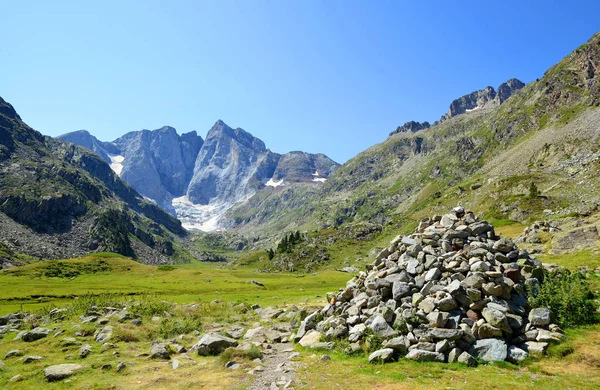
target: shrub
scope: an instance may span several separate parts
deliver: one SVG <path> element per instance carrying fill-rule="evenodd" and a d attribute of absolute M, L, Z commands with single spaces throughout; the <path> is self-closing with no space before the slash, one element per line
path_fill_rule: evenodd
<path fill-rule="evenodd" d="M 176 267 L 172 265 L 159 265 L 157 268 L 157 270 L 162 271 L 171 271 L 176 269 Z"/>
<path fill-rule="evenodd" d="M 220 360 L 224 363 L 231 361 L 235 361 L 239 359 L 246 359 L 251 360 L 262 357 L 262 354 L 259 348 L 254 345 L 252 345 L 248 350 L 237 348 L 230 347 L 225 350 L 220 356 Z"/>
<path fill-rule="evenodd" d="M 195 330 L 202 332 L 202 324 L 200 318 L 196 316 L 186 316 L 182 317 L 176 317 L 164 318 L 161 322 L 158 328 L 155 332 L 157 336 L 159 336 L 164 339 L 183 334 L 187 334 Z"/>
<path fill-rule="evenodd" d="M 562 327 L 567 327 L 586 324 L 590 324 L 596 322 L 596 306 L 585 275 L 580 272 L 571 272 L 565 268 L 560 268 L 552 272 L 545 271 L 544 281 L 539 292 L 536 296 L 530 298 L 530 305 L 533 307 L 549 307 L 553 316 L 552 320 Z"/>

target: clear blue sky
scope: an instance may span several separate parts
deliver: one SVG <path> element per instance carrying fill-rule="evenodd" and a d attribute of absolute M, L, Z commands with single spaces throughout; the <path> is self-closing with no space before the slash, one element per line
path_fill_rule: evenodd
<path fill-rule="evenodd" d="M 235 127 L 241 127 L 263 140 L 275 152 L 298 150 L 325 153 L 341 163 L 386 137 L 396 126 L 409 120 L 434 121 L 446 112 L 452 99 L 488 85 L 496 87 L 511 76 L 530 82 L 600 29 L 600 1 L 391 1 L 311 0 L 163 1 L 12 1 L 0 0 L 2 35 L 0 43 L 0 96 L 12 103 L 28 124 L 45 134 L 53 136 L 79 129 L 87 129 L 102 140 L 110 141 L 127 132 L 172 125 L 179 133 L 196 130 L 203 136 L 218 118 Z"/>

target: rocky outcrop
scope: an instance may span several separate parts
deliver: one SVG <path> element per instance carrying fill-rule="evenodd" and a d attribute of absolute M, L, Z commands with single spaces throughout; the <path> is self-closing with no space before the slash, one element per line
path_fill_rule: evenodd
<path fill-rule="evenodd" d="M 518 79 L 513 78 L 500 85 L 497 92 L 493 87 L 487 86 L 485 89 L 479 90 L 463 96 L 453 101 L 450 106 L 449 111 L 441 117 L 440 122 L 444 121 L 461 114 L 484 108 L 496 107 L 502 103 L 516 92 L 526 85 Z"/>
<path fill-rule="evenodd" d="M 328 294 L 328 303 L 324 308 L 309 315 L 301 322 L 294 339 L 301 340 L 310 332 L 317 332 L 328 340 L 346 339 L 351 343 L 350 350 L 360 349 L 363 343 L 371 344 L 373 336 L 382 341 L 383 349 L 370 356 L 372 361 L 388 361 L 400 357 L 421 361 L 462 362 L 468 365 L 477 365 L 476 358 L 490 361 L 523 359 L 533 350 L 545 350 L 549 339 L 558 340 L 563 337 L 558 326 L 550 324 L 550 311 L 546 308 L 531 309 L 528 304 L 528 293 L 540 285 L 541 263 L 526 252 L 518 249 L 512 240 L 496 236 L 493 226 L 476 218 L 473 214 L 458 206 L 451 213 L 422 220 L 415 233 L 408 236 L 398 236 L 378 254 L 375 261 L 337 292 Z"/>
<path fill-rule="evenodd" d="M 401 126 L 398 126 L 395 131 L 391 132 L 389 135 L 391 136 L 395 134 L 402 133 L 413 133 L 421 130 L 425 130 L 429 128 L 430 126 L 429 122 L 426 121 L 422 123 L 413 121 L 410 121 Z"/>
<path fill-rule="evenodd" d="M 146 201 L 133 189 L 121 180 L 101 157 L 85 148 L 42 135 L 22 122 L 12 106 L 0 99 L 0 196 L 0 225 L 2 232 L 0 239 L 11 254 L 25 254 L 35 257 L 48 259 L 76 257 L 105 248 L 146 262 L 161 263 L 169 262 L 163 250 L 173 238 L 170 234 L 182 235 L 186 234 L 179 221 L 155 205 Z M 78 132 L 74 137 L 96 149 L 115 151 L 113 146 L 99 142 L 85 132 Z M 99 242 L 94 235 L 99 222 L 106 213 L 113 213 L 113 220 L 125 225 L 122 230 L 112 223 L 104 224 Z M 144 242 L 138 237 L 143 237 L 152 234 L 152 241 L 161 243 L 155 247 Z"/>

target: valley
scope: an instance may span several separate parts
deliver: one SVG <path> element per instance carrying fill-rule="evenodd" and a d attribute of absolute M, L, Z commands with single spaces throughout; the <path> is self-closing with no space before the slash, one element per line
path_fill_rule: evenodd
<path fill-rule="evenodd" d="M 275 153 L 251 133 L 217 120 L 203 139 L 196 131 L 180 134 L 171 126 L 129 132 L 107 143 L 83 129 L 52 138 L 28 126 L 11 104 L 0 97 L 0 386 L 10 388 L 88 389 L 147 388 L 301 389 L 532 388 L 600 388 L 600 192 L 600 32 L 527 85 L 514 77 L 494 88 L 489 86 L 457 98 L 438 121 L 410 121 L 392 131 L 387 138 L 340 165 L 324 154 L 295 151 Z"/>

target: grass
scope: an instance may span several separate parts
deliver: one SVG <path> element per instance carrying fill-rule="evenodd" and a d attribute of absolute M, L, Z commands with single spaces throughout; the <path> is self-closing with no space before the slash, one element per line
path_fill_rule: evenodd
<path fill-rule="evenodd" d="M 102 294 L 107 292 L 118 297 L 155 294 L 167 301 L 186 303 L 198 301 L 209 302 L 214 300 L 235 301 L 271 305 L 283 303 L 322 302 L 327 291 L 336 290 L 349 279 L 349 275 L 332 270 L 306 275 L 279 273 L 260 273 L 255 269 L 248 267 L 234 268 L 220 265 L 200 263 L 177 266 L 173 271 L 159 271 L 156 267 L 144 265 L 117 255 L 113 258 L 102 257 L 103 261 L 110 266 L 111 271 L 88 274 L 81 274 L 73 278 L 49 277 L 42 275 L 48 262 L 41 262 L 13 269 L 0 273 L 0 315 L 23 310 L 32 312 L 53 305 L 62 305 L 90 294 Z M 63 260 L 64 264 L 78 264 L 94 262 L 97 258 L 93 255 L 79 259 Z M 256 280 L 264 283 L 265 287 L 256 286 L 249 281 Z"/>
<path fill-rule="evenodd" d="M 245 388 L 252 380 L 242 370 L 228 370 L 223 367 L 223 359 L 250 364 L 260 351 L 252 350 L 246 353 L 230 349 L 222 358 L 192 356 L 193 362 L 181 359 L 182 367 L 173 371 L 167 362 L 156 362 L 138 354 L 150 352 L 152 340 L 169 340 L 185 334 L 178 342 L 189 347 L 197 340 L 193 331 L 210 331 L 217 324 L 251 324 L 257 320 L 248 306 L 257 302 L 260 306 L 291 304 L 304 302 L 324 304 L 325 294 L 344 285 L 352 275 L 331 270 L 323 270 L 314 274 L 262 273 L 254 266 L 229 266 L 197 263 L 176 266 L 167 272 L 134 262 L 123 256 L 100 255 L 61 261 L 78 269 L 89 269 L 80 264 L 93 264 L 100 259 L 110 268 L 79 274 L 71 278 L 49 277 L 44 274 L 44 263 L 37 263 L 0 273 L 0 314 L 23 310 L 45 312 L 57 305 L 67 307 L 69 315 L 65 322 L 51 323 L 50 327 L 65 329 L 65 333 L 57 338 L 50 337 L 33 343 L 12 342 L 13 333 L 0 340 L 0 358 L 16 345 L 27 355 L 42 355 L 45 360 L 27 365 L 5 359 L 5 367 L 0 373 L 0 387 L 6 385 L 8 378 L 20 373 L 23 380 L 10 386 L 16 389 L 46 388 L 50 389 L 79 388 L 107 389 L 112 388 L 142 389 L 195 388 L 233 389 Z M 519 366 L 508 364 L 482 365 L 474 369 L 457 364 L 419 363 L 405 360 L 383 365 L 370 365 L 364 353 L 350 356 L 338 351 L 327 351 L 333 360 L 323 361 L 318 359 L 323 352 L 302 353 L 299 358 L 303 365 L 296 373 L 296 378 L 306 389 L 406 389 L 437 388 L 494 389 L 513 388 L 576 389 L 600 387 L 600 325 L 567 329 L 568 341 L 550 348 L 549 357 Z M 97 324 L 84 324 L 74 327 L 76 319 L 91 305 L 120 307 L 129 302 L 130 312 L 143 320 L 141 326 L 110 320 L 115 327 L 113 340 L 122 355 L 113 357 L 111 350 L 101 353 L 99 343 L 92 343 L 93 353 L 85 359 L 78 358 L 78 346 L 64 347 L 59 342 L 65 337 L 76 337 L 75 332 L 91 335 L 97 328 Z M 365 258 L 371 247 L 388 242 L 392 234 L 385 231 L 373 241 L 349 243 L 342 239 L 329 247 L 334 262 L 327 267 L 335 268 L 359 257 Z M 85 364 L 86 369 L 73 377 L 71 381 L 48 384 L 41 373 L 47 365 L 64 363 L 66 355 L 74 355 L 70 362 Z M 572 255 L 552 256 L 552 261 L 575 268 L 594 255 L 586 251 Z M 119 360 L 131 365 L 118 374 L 114 368 Z M 113 365 L 112 370 L 104 371 L 98 368 L 107 362 Z M 252 279 L 265 283 L 265 288 L 248 283 Z M 507 224 L 502 228 L 518 230 L 521 226 Z M 594 285 L 598 285 L 598 278 L 592 275 Z M 161 320 L 152 320 L 152 316 L 159 316 Z M 140 301 L 132 306 L 130 301 Z"/>

